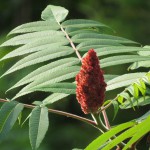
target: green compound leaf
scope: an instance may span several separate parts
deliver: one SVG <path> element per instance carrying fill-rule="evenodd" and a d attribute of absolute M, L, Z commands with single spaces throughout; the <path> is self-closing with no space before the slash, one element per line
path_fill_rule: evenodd
<path fill-rule="evenodd" d="M 45 136 L 46 133 L 48 129 L 49 124 L 48 115 L 48 109 L 46 107 L 42 107 L 42 108 L 38 106 L 36 107 L 35 107 L 32 111 L 29 121 L 29 136 L 31 145 L 33 150 L 37 149 Z"/>

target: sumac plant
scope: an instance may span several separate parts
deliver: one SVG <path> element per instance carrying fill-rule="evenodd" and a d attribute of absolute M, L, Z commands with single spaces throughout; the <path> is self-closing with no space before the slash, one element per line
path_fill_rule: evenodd
<path fill-rule="evenodd" d="M 29 138 L 33 150 L 37 149 L 44 138 L 49 126 L 49 119 L 48 114 L 52 113 L 73 118 L 88 124 L 95 128 L 100 135 L 83 149 L 88 150 L 109 150 L 113 149 L 122 150 L 131 149 L 135 150 L 143 137 L 147 136 L 150 129 L 150 110 L 138 118 L 136 117 L 129 121 L 111 126 L 109 116 L 107 116 L 107 110 L 113 105 L 115 118 L 119 109 L 123 109 L 125 113 L 129 108 L 134 109 L 133 113 L 137 113 L 140 106 L 149 105 L 150 101 L 149 89 L 150 79 L 150 73 L 148 69 L 150 66 L 150 46 L 143 46 L 138 43 L 128 39 L 116 36 L 114 31 L 108 26 L 97 21 L 82 19 L 75 19 L 65 20 L 68 14 L 68 10 L 59 6 L 48 5 L 44 10 L 41 15 L 42 20 L 21 25 L 12 30 L 8 35 L 8 40 L 1 44 L 0 47 L 12 48 L 0 60 L 5 63 L 9 63 L 9 60 L 16 60 L 16 63 L 4 73 L 1 76 L 1 81 L 6 76 L 16 72 L 18 73 L 30 66 L 39 66 L 34 68 L 29 69 L 26 75 L 8 89 L 6 99 L 0 99 L 3 104 L 0 110 L 0 140 L 2 141 L 12 128 L 25 107 L 30 109 L 31 113 L 26 120 L 29 119 Z M 85 114 L 91 115 L 91 120 L 71 113 L 48 108 L 52 104 L 72 94 L 76 96 L 77 102 Z M 43 93 L 43 91 L 50 94 L 46 98 L 32 103 L 26 103 L 23 98 L 27 94 L 39 92 Z M 128 66 L 125 74 L 116 74 L 114 70 L 120 65 Z M 121 89 L 115 96 L 106 100 L 108 91 L 111 92 L 116 89 Z M 15 90 L 19 90 L 13 97 L 8 99 L 9 91 Z M 139 72 L 140 67 L 144 68 L 145 72 Z"/>

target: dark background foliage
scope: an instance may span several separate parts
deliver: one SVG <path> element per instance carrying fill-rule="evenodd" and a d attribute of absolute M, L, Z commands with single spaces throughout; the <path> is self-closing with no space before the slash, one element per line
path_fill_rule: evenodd
<path fill-rule="evenodd" d="M 73 1 L 69 0 L 47 0 L 43 1 L 39 0 L 10 0 L 4 1 L 0 0 L 0 43 L 5 40 L 5 36 L 10 30 L 19 25 L 28 22 L 39 20 L 41 12 L 48 4 L 62 6 L 66 8 L 70 11 L 69 15 L 67 19 L 86 18 L 96 20 L 106 24 L 111 27 L 115 30 L 117 35 L 133 40 L 137 41 L 143 45 L 148 45 L 150 42 L 150 1 L 146 0 L 128 0 L 124 1 L 120 0 L 77 0 Z M 56 150 L 60 149 L 65 150 L 69 150 L 76 147 L 83 148 L 95 138 L 99 135 L 98 131 L 90 126 L 75 120 L 67 118 L 52 114 L 49 115 L 50 121 L 50 127 L 45 139 L 42 144 L 39 150 L 49 150 L 47 149 Z M 20 150 L 27 150 L 31 149 L 28 138 L 28 124 L 26 123 L 22 128 L 17 125 L 2 143 L 0 146 L 2 150 L 7 150 L 11 149 Z M 63 100 L 59 103 L 57 103 L 50 107 L 81 115 L 83 115 L 77 102 L 74 96 L 70 96 L 69 98 Z M 22 72 L 18 72 L 2 79 L 0 79 L 0 97 L 2 98 L 11 97 L 11 92 L 5 95 L 5 91 L 14 83 L 20 78 L 24 76 L 29 69 Z M 139 116 L 143 114 L 148 107 L 144 107 L 136 111 L 130 110 L 126 115 L 121 116 L 128 111 L 120 111 L 116 119 L 112 122 L 112 107 L 109 111 L 110 120 L 113 125 L 118 123 L 127 121 L 131 119 Z M 31 98 L 35 97 L 37 101 L 38 99 L 42 99 L 42 94 L 39 93 L 35 95 L 28 97 L 30 96 L 23 97 L 28 101 L 26 102 L 35 101 Z M 0 62 L 0 75 L 10 66 L 6 62 Z M 0 59 L 10 49 L 6 49 L 3 51 L 0 50 Z M 146 144 L 143 142 L 139 147 L 140 150 L 146 149 Z M 23 118 L 28 115 L 29 111 L 27 109 L 23 115 Z M 111 99 L 117 93 L 111 93 Z M 117 68 L 118 72 L 122 71 L 122 68 Z M 143 141 L 147 140 L 145 138 Z M 12 63 L 14 60 L 11 60 Z"/>

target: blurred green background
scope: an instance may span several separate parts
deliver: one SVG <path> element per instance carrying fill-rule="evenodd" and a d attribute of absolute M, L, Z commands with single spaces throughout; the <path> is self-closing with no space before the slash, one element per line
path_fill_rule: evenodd
<path fill-rule="evenodd" d="M 4 41 L 7 33 L 12 29 L 17 26 L 21 24 L 33 21 L 40 20 L 40 15 L 43 9 L 49 4 L 62 6 L 70 11 L 69 15 L 67 19 L 87 18 L 99 21 L 106 24 L 111 27 L 116 31 L 116 35 L 124 37 L 138 42 L 144 45 L 150 44 L 150 0 L 83 0 L 47 0 L 43 1 L 39 0 L 8 0 L 4 1 L 0 0 L 0 44 Z M 69 118 L 58 116 L 59 115 L 49 114 L 50 121 L 50 125 L 49 130 L 46 136 L 39 149 L 40 150 L 70 150 L 76 147 L 79 148 L 83 148 L 95 138 L 99 135 L 98 131 L 92 127 L 83 123 Z M 31 150 L 28 137 L 28 122 L 21 128 L 17 123 L 6 139 L 0 145 L 0 150 L 21 150 Z M 5 92 L 10 86 L 16 82 L 22 77 L 29 72 L 32 67 L 31 67 L 23 71 L 18 72 L 2 79 L 0 79 L 0 98 L 12 97 L 11 96 L 12 93 L 5 94 Z M 143 114 L 148 110 L 148 106 L 139 109 L 135 112 L 131 108 L 129 112 L 124 110 L 119 112 L 116 119 L 112 122 L 112 113 L 113 109 L 111 107 L 108 112 L 108 116 L 110 117 L 110 121 L 112 125 L 130 120 Z M 70 96 L 69 98 L 63 100 L 59 103 L 57 103 L 50 107 L 61 110 L 84 116 L 81 111 L 79 106 L 74 96 Z M 15 63 L 13 59 L 8 63 L 8 61 L 0 62 L 0 76 L 9 68 L 11 63 Z M 39 93 L 29 96 L 23 97 L 28 102 L 33 101 L 33 97 L 35 98 L 34 100 L 42 99 L 43 95 Z M 145 137 L 142 144 L 137 147 L 141 150 L 146 150 L 147 146 L 145 143 L 146 137 Z M 4 49 L 0 49 L 0 58 L 8 52 L 11 50 L 7 49 L 2 48 Z M 113 93 L 108 93 L 107 97 L 113 98 L 117 91 Z M 25 110 L 23 116 L 23 120 L 30 112 L 29 110 Z M 125 69 L 117 67 L 117 72 L 123 72 L 126 68 Z M 127 114 L 122 116 L 123 113 Z M 91 117 L 89 116 L 85 116 L 86 117 Z"/>

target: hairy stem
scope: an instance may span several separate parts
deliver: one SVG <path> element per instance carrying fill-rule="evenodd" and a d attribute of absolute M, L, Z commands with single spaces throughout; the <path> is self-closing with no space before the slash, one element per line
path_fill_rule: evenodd
<path fill-rule="evenodd" d="M 89 124 L 96 127 L 97 126 L 95 122 L 89 119 L 83 118 L 85 117 L 80 117 L 80 116 L 69 113 L 66 112 L 53 109 L 48 109 L 49 112 L 52 113 L 64 116 L 76 119 Z M 37 106 L 29 104 L 24 104 L 23 103 L 24 107 L 28 108 L 33 109 Z M 0 98 L 0 102 L 11 102 L 9 100 L 1 99 Z"/>

